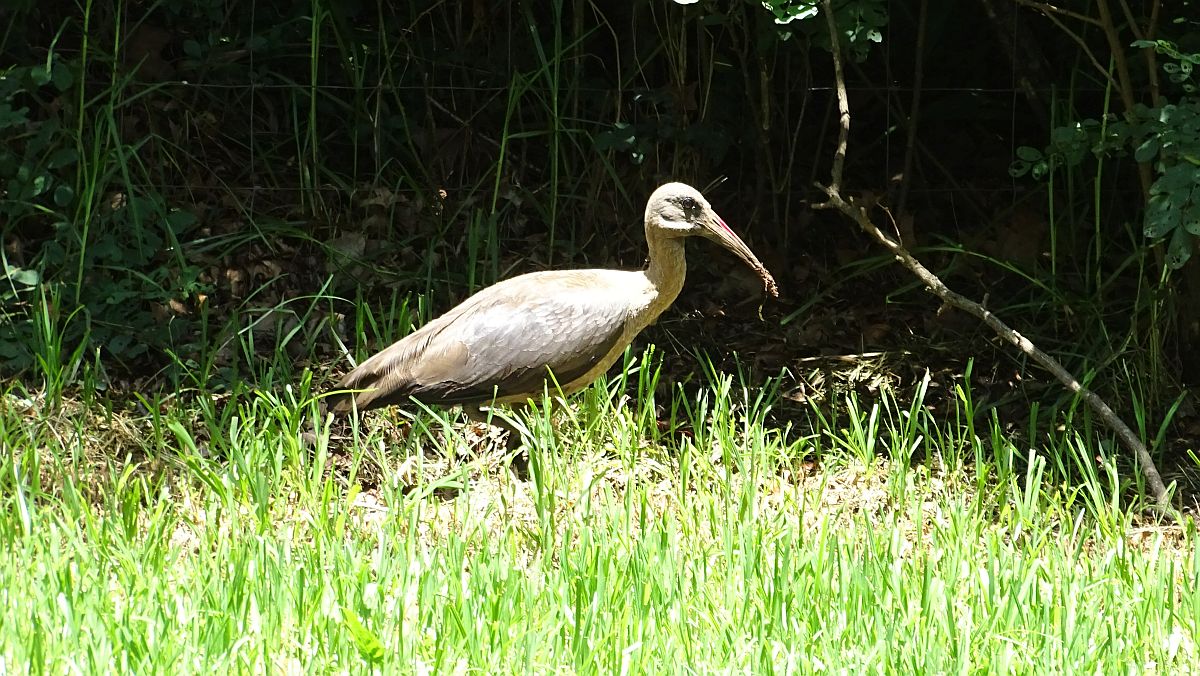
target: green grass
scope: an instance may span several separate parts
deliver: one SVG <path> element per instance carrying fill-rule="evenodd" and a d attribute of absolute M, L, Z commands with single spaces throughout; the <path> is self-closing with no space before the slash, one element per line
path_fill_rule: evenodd
<path fill-rule="evenodd" d="M 516 480 L 481 433 L 440 412 L 419 412 L 407 441 L 398 414 L 370 415 L 358 426 L 312 426 L 315 392 L 308 374 L 278 391 L 146 400 L 141 413 L 78 394 L 54 408 L 15 386 L 0 399 L 1 468 L 0 657 L 4 668 L 54 672 L 361 671 L 374 664 L 384 671 L 791 672 L 879 670 L 897 673 L 1186 671 L 1197 658 L 1193 637 L 1200 619 L 1194 524 L 1161 527 L 1138 518 L 1111 462 L 1096 466 L 1098 442 L 1069 432 L 1047 440 L 1030 459 L 996 424 L 978 420 L 964 391 L 952 413 L 936 419 L 921 400 L 846 401 L 838 414 L 773 424 L 778 387 L 756 390 L 718 374 L 696 394 L 675 393 L 662 403 L 666 426 L 655 420 L 653 359 L 630 360 L 621 374 L 586 391 L 551 418 L 537 411 L 521 419 L 533 437 L 532 480 Z"/>
<path fill-rule="evenodd" d="M 422 324 L 445 299 L 523 270 L 593 261 L 638 260 L 641 241 L 606 236 L 640 211 L 638 190 L 663 175 L 703 178 L 724 171 L 704 158 L 723 155 L 723 109 L 788 132 L 745 137 L 759 152 L 734 183 L 762 186 L 742 221 L 786 244 L 797 237 L 793 184 L 814 168 L 793 164 L 816 144 L 802 132 L 804 99 L 767 100 L 766 71 L 747 68 L 745 84 L 721 74 L 725 59 L 759 59 L 753 39 L 717 58 L 722 23 L 699 26 L 656 10 L 634 13 L 628 31 L 593 4 L 552 2 L 558 20 L 539 26 L 528 7 L 511 13 L 427 78 L 404 64 L 437 62 L 448 39 L 471 29 L 459 4 L 414 5 L 407 20 L 360 24 L 335 2 L 270 15 L 307 28 L 307 61 L 293 55 L 289 33 L 254 32 L 256 59 L 222 64 L 221 40 L 196 41 L 188 60 L 245 89 L 138 82 L 113 56 L 149 14 L 125 2 L 114 20 L 85 3 L 83 45 L 8 72 L 23 101 L 43 97 L 30 120 L 9 118 L 21 165 L 40 177 L 45 191 L 8 199 L 12 213 L 54 232 L 62 254 L 24 260 L 43 280 L 7 290 L 4 317 L 28 361 L 22 382 L 0 385 L 0 672 L 544 672 L 1188 672 L 1197 660 L 1198 584 L 1194 521 L 1165 527 L 1140 515 L 1140 484 L 1111 455 L 1112 444 L 1069 399 L 1031 418 L 1064 426 L 1023 443 L 967 390 L 927 408 L 928 381 L 910 395 L 852 396 L 798 413 L 783 406 L 780 382 L 709 372 L 704 386 L 672 390 L 645 355 L 548 416 L 543 408 L 517 420 L 532 440 L 531 480 L 514 479 L 491 438 L 445 411 L 390 412 L 335 426 L 319 417 L 315 394 L 329 384 L 304 366 L 329 362 L 327 332 L 352 299 L 356 309 L 337 333 L 358 357 Z M 1037 322 L 1068 323 L 1088 381 L 1106 379 L 1131 408 L 1141 436 L 1162 441 L 1180 402 L 1162 371 L 1161 283 L 1144 250 L 1106 271 L 1114 236 L 1102 240 L 1098 176 L 1077 169 L 1047 191 L 1053 272 L 1064 266 L 1086 282 L 1084 294 L 953 242 L 927 251 L 984 261 L 1032 288 L 1001 308 Z M 218 280 L 269 253 L 286 259 L 315 248 L 338 272 L 315 282 L 289 282 L 290 269 L 234 293 Z M 172 392 L 112 392 L 145 344 L 170 348 Z M 157 335 L 168 324 L 146 312 L 174 300 L 190 306 L 195 324 L 184 336 Z M 597 44 L 612 54 L 613 95 L 582 76 Z M 442 147 L 415 132 L 475 128 L 475 144 Z M 883 257 L 837 270 L 822 294 L 891 260 Z M 226 14 L 199 20 L 197 36 L 242 35 Z M 642 94 L 695 88 L 695 107 Z M 1145 331 L 1107 328 L 1114 313 L 1141 318 Z M 785 51 L 770 74 L 798 72 Z M 667 140 L 693 127 L 710 138 Z M 1113 306 L 1130 276 L 1134 298 Z M 620 143 L 598 143 L 621 122 Z M 808 318 L 815 299 L 783 320 Z M 490 75 L 475 64 L 508 59 Z"/>

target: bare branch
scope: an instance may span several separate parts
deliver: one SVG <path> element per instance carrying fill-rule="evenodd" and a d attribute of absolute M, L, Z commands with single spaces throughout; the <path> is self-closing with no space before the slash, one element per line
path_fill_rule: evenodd
<path fill-rule="evenodd" d="M 1161 100 L 1156 51 L 1152 46 L 1142 50 L 1145 57 L 1152 106 L 1157 107 L 1161 106 Z M 1145 40 L 1156 40 L 1160 8 L 1160 0 L 1154 0 L 1145 34 Z"/>
<path fill-rule="evenodd" d="M 980 304 L 953 291 L 936 275 L 926 268 L 902 245 L 887 235 L 871 220 L 866 207 L 844 199 L 840 193 L 843 163 L 848 140 L 850 116 L 839 52 L 838 32 L 828 0 L 823 0 L 833 47 L 833 59 L 840 118 L 838 153 L 835 157 L 831 185 L 819 186 L 829 199 L 816 207 L 835 209 L 851 220 L 885 247 L 935 294 L 945 302 L 982 320 L 1004 340 L 1015 346 L 1056 377 L 1066 388 L 1080 397 L 1116 434 L 1124 446 L 1132 452 L 1158 509 L 1167 514 L 1171 508 L 1169 493 L 1146 446 L 1125 422 L 1096 394 L 1082 384 L 1053 357 L 1043 351 Z M 1107 0 L 1100 0 L 1102 7 Z"/>
<path fill-rule="evenodd" d="M 1017 4 L 1035 9 L 1049 16 L 1052 14 L 1058 14 L 1078 20 L 1087 23 L 1099 26 L 1100 22 L 1095 18 L 1055 6 L 1048 3 L 1040 2 L 1033 0 L 1014 0 Z"/>
<path fill-rule="evenodd" d="M 1134 91 L 1125 52 L 1125 44 L 1118 35 L 1107 0 L 1097 0 L 1097 6 L 1100 16 L 1101 24 L 1115 62 L 1119 81 L 1118 89 L 1126 112 L 1132 112 L 1135 106 Z M 1152 180 L 1151 169 L 1148 162 L 1139 162 L 1138 167 L 1140 180 L 1144 199 L 1149 199 Z"/>
<path fill-rule="evenodd" d="M 850 120 L 847 94 L 845 84 L 845 80 L 841 58 L 840 41 L 840 34 L 837 28 L 833 12 L 831 0 L 823 0 L 822 5 L 823 11 L 826 17 L 831 43 L 831 52 L 834 71 L 839 108 L 840 131 L 832 165 L 830 186 L 834 191 L 839 191 L 842 182 L 845 158 L 847 149 Z"/>
<path fill-rule="evenodd" d="M 1073 31 L 1052 14 L 1046 12 L 1046 17 L 1053 23 L 1063 32 L 1079 45 L 1093 66 L 1098 72 L 1113 88 L 1121 89 L 1118 83 L 1112 76 L 1108 68 L 1102 65 L 1083 38 Z"/>
<path fill-rule="evenodd" d="M 1007 342 L 1015 346 L 1052 374 L 1069 390 L 1081 397 L 1116 434 L 1125 447 L 1132 452 L 1145 479 L 1147 487 L 1160 509 L 1169 509 L 1169 494 L 1147 448 L 1127 424 L 1094 392 L 1082 384 L 1053 357 L 1043 351 L 980 304 L 951 290 L 933 273 L 926 268 L 900 244 L 888 236 L 872 222 L 865 208 L 844 200 L 832 187 L 823 187 L 828 199 L 827 204 L 852 220 L 889 250 L 935 294 L 945 302 L 982 320 Z"/>
<path fill-rule="evenodd" d="M 1119 3 L 1128 25 L 1135 38 L 1139 40 L 1145 39 L 1140 26 L 1137 23 L 1129 5 L 1125 0 L 1118 0 Z"/>

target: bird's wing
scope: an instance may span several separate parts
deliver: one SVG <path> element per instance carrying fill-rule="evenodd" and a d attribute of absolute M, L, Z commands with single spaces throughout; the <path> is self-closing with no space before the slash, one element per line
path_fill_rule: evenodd
<path fill-rule="evenodd" d="M 581 273 L 561 278 L 551 273 L 535 273 L 487 288 L 411 335 L 386 348 L 349 373 L 337 386 L 343 390 L 362 390 L 356 394 L 336 393 L 327 400 L 338 413 L 350 410 L 352 398 L 359 410 L 406 403 L 410 396 L 431 404 L 473 403 L 514 396 L 539 394 L 550 371 L 562 387 L 586 374 L 621 342 L 630 313 L 628 301 L 611 282 L 611 277 L 588 275 Z"/>
<path fill-rule="evenodd" d="M 584 375 L 613 350 L 624 335 L 628 312 L 624 304 L 604 298 L 602 294 L 577 294 L 558 293 L 544 298 L 522 298 L 518 304 L 506 302 L 477 306 L 458 316 L 447 328 L 431 339 L 423 357 L 413 368 L 411 394 L 425 401 L 448 404 L 486 401 L 495 398 L 539 394 L 550 372 L 558 384 L 564 386 Z"/>

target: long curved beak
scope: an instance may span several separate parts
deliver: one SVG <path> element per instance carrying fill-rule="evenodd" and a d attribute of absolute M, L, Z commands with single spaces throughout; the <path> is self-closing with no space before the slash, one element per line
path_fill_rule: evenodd
<path fill-rule="evenodd" d="M 745 243 L 735 234 L 715 211 L 709 209 L 704 225 L 703 233 L 705 237 L 718 243 L 739 257 L 752 269 L 758 274 L 764 285 L 765 290 L 773 297 L 778 297 L 778 291 L 775 281 L 769 272 Z"/>

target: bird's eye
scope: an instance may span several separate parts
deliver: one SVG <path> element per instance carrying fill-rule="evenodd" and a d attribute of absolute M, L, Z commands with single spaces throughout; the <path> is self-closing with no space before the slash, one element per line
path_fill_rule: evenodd
<path fill-rule="evenodd" d="M 680 205 L 687 210 L 694 210 L 698 208 L 698 204 L 694 198 L 690 197 L 683 197 L 680 201 Z"/>

